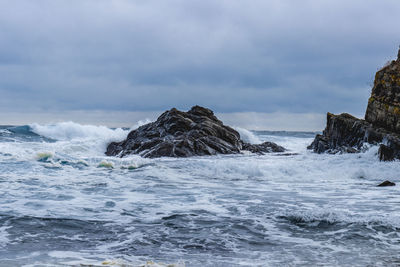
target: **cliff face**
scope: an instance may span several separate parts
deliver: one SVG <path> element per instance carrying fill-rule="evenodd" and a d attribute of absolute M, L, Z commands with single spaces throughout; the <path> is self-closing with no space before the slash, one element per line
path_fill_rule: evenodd
<path fill-rule="evenodd" d="M 362 151 L 365 143 L 380 145 L 379 152 L 378 152 L 380 160 L 387 160 L 400 159 L 400 58 L 400 51 L 399 49 L 398 58 L 377 72 L 375 78 L 374 85 L 368 105 L 364 120 L 359 119 L 345 113 L 339 115 L 327 114 L 327 125 L 322 135 L 317 135 L 314 141 L 308 148 L 317 153 L 340 153 L 347 152 L 354 153 Z"/>
<path fill-rule="evenodd" d="M 365 142 L 373 144 L 377 144 L 383 140 L 383 133 L 378 130 L 373 128 L 371 124 L 363 120 L 358 119 L 346 113 L 336 115 L 329 113 L 327 115 L 327 125 L 322 135 L 317 135 L 314 141 L 308 148 L 313 150 L 318 153 L 325 153 L 323 152 L 333 153 L 344 152 L 353 153 L 361 151 Z"/>
<path fill-rule="evenodd" d="M 308 148 L 317 153 L 329 153 L 333 154 L 340 153 L 357 153 L 366 150 L 366 143 L 380 146 L 378 153 L 379 159 L 385 161 L 390 161 L 396 159 L 400 159 L 400 135 L 380 127 L 377 127 L 366 121 L 354 117 L 345 113 L 338 115 L 327 113 L 327 125 L 322 135 L 317 135 L 312 143 Z"/>
<path fill-rule="evenodd" d="M 393 60 L 388 66 L 386 66 L 376 73 L 374 84 L 365 116 L 365 120 L 378 127 L 382 127 L 397 133 L 400 133 L 400 60 L 398 57 L 397 60 Z M 400 56 L 400 49 L 399 54 Z"/>

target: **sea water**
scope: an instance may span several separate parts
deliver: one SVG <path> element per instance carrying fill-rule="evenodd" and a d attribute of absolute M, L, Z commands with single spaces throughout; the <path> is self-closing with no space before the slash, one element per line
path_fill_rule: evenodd
<path fill-rule="evenodd" d="M 238 128 L 244 139 L 254 142 L 271 141 L 288 148 L 290 153 L 224 155 L 186 158 L 169 158 L 147 159 L 134 155 L 124 158 L 106 157 L 104 153 L 108 142 L 122 140 L 127 136 L 129 129 L 116 129 L 65 122 L 51 125 L 2 126 L 0 133 L 0 266 L 396 266 L 400 265 L 400 194 L 398 186 L 381 188 L 376 185 L 385 180 L 400 182 L 400 162 L 378 162 L 377 147 L 372 146 L 364 153 L 357 154 L 317 155 L 306 149 L 316 133 L 298 132 L 252 132 Z"/>

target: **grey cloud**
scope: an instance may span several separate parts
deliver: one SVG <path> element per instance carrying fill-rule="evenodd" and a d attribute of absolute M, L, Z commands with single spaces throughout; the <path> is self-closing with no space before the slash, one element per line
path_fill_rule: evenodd
<path fill-rule="evenodd" d="M 363 113 L 375 70 L 394 56 L 399 42 L 400 30 L 397 25 L 400 3 L 393 1 L 254 1 L 150 1 L 1 1 L 0 6 L 0 109 L 11 111 L 38 110 L 88 110 L 141 111 L 162 110 L 172 107 L 187 108 L 195 104 L 205 105 L 219 112 L 303 112 L 324 113 L 328 111 Z"/>

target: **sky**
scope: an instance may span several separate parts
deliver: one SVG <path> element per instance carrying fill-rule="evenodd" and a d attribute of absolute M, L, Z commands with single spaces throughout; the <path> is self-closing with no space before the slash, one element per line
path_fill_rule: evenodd
<path fill-rule="evenodd" d="M 230 124 L 253 129 L 288 130 L 322 130 L 327 112 L 339 113 L 346 112 L 363 118 L 376 71 L 388 61 L 396 58 L 400 39 L 400 0 L 354 0 L 350 1 L 336 0 L 168 0 L 162 1 L 144 0 L 35 0 L 0 0 L 0 124 L 42 123 L 69 120 L 86 123 L 130 126 L 140 119 L 155 119 L 162 111 L 175 107 L 185 111 L 195 104 L 208 107 Z"/>

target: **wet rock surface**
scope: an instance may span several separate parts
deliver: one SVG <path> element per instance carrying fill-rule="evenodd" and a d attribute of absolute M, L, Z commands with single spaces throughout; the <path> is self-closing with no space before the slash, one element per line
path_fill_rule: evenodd
<path fill-rule="evenodd" d="M 241 140 L 238 132 L 230 127 L 223 124 L 214 114 L 210 109 L 205 108 L 198 106 L 194 106 L 187 112 L 183 112 L 174 108 L 165 112 L 154 122 L 144 125 L 129 133 L 127 139 L 121 142 L 113 142 L 108 145 L 106 155 L 123 157 L 132 154 L 138 154 L 144 157 L 150 158 L 163 157 L 185 157 L 224 154 L 236 154 L 241 152 L 241 150 L 246 150 L 260 154 L 274 152 L 282 152 L 286 150 L 282 147 L 268 141 L 260 145 L 249 144 Z"/>
<path fill-rule="evenodd" d="M 371 97 L 369 99 L 365 116 L 365 120 L 371 123 L 375 126 L 384 128 L 397 133 L 400 133 L 400 60 L 398 57 L 397 60 L 393 60 L 386 66 L 377 72 L 375 78 L 374 85 L 372 89 Z"/>
<path fill-rule="evenodd" d="M 392 160 L 396 158 L 400 158 L 400 135 L 389 131 L 383 128 L 376 127 L 366 121 L 354 117 L 349 114 L 345 113 L 338 115 L 327 113 L 327 125 L 322 135 L 317 135 L 312 143 L 308 148 L 317 153 L 356 153 L 366 149 L 366 143 L 376 145 L 380 144 L 379 155 L 382 160 Z"/>
<path fill-rule="evenodd" d="M 251 152 L 254 153 L 262 154 L 265 153 L 278 152 L 282 152 L 286 151 L 286 149 L 272 142 L 263 142 L 265 143 L 254 145 L 256 144 L 242 143 L 242 150 L 246 150 Z"/>
<path fill-rule="evenodd" d="M 312 143 L 308 148 L 317 153 L 356 153 L 362 151 L 366 148 L 365 144 L 381 145 L 378 152 L 379 159 L 385 161 L 400 159 L 400 59 L 398 58 L 377 72 L 375 78 L 374 85 L 365 115 L 365 120 L 359 119 L 347 113 L 336 115 L 329 113 L 327 115 L 327 125 L 322 135 L 317 135 Z"/>

